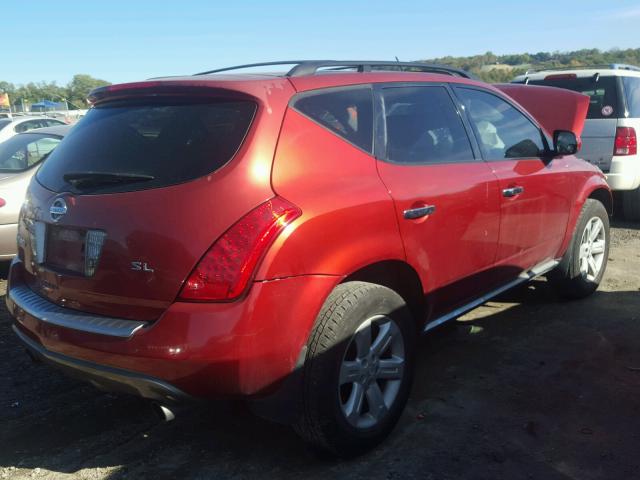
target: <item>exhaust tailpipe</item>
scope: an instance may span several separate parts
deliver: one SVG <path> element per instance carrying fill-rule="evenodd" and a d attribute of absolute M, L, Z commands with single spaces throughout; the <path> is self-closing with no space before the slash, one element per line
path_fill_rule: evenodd
<path fill-rule="evenodd" d="M 28 356 L 34 364 L 41 364 L 43 363 L 40 357 L 39 357 L 30 350 L 31 349 L 26 348 L 25 351 Z"/>
<path fill-rule="evenodd" d="M 173 410 L 164 405 L 157 403 L 152 403 L 152 407 L 154 411 L 160 420 L 167 422 L 171 421 L 175 419 L 175 414 Z"/>

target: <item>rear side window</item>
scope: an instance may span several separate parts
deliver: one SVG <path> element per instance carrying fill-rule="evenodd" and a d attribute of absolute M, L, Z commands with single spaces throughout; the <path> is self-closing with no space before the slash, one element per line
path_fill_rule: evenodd
<path fill-rule="evenodd" d="M 31 120 L 29 121 L 25 121 L 20 123 L 15 126 L 15 131 L 18 133 L 22 133 L 33 129 L 40 128 L 47 126 L 42 120 Z"/>
<path fill-rule="evenodd" d="M 426 86 L 424 87 L 391 87 L 383 90 L 386 127 L 386 158 L 394 163 L 419 164 L 474 161 L 474 157 L 469 140 L 460 117 L 446 88 L 437 86 Z"/>
<path fill-rule="evenodd" d="M 545 148 L 542 138 L 542 131 L 523 114 L 505 101 L 493 94 L 474 89 L 455 87 L 456 94 L 460 97 L 476 135 L 485 159 L 492 160 L 515 158 L 529 158 L 541 156 Z"/>
<path fill-rule="evenodd" d="M 627 107 L 629 112 L 629 116 L 635 118 L 640 118 L 640 77 L 622 77 L 625 94 L 627 102 Z"/>
<path fill-rule="evenodd" d="M 618 92 L 616 77 L 609 76 L 572 78 L 563 78 L 559 76 L 556 78 L 550 78 L 542 80 L 533 80 L 528 83 L 532 85 L 542 85 L 567 89 L 590 96 L 590 102 L 587 119 L 619 118 L 623 116 L 623 112 Z"/>
<path fill-rule="evenodd" d="M 301 113 L 358 147 L 369 153 L 373 151 L 373 99 L 371 87 L 360 87 L 316 92 L 302 95 L 294 102 L 293 107 Z"/>
<path fill-rule="evenodd" d="M 256 104 L 250 101 L 218 101 L 210 103 L 198 103 L 167 100 L 160 104 L 124 104 L 108 105 L 92 108 L 70 132 L 37 174 L 38 181 L 53 191 L 73 191 L 81 193 L 97 193 L 131 191 L 177 184 L 206 175 L 220 168 L 232 158 L 243 142 L 256 110 Z M 105 173 L 98 181 L 90 181 L 83 184 L 68 181 L 74 174 Z"/>

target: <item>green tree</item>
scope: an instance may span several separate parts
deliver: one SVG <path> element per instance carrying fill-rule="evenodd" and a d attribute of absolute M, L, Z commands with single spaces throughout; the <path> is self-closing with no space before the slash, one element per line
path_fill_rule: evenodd
<path fill-rule="evenodd" d="M 91 90 L 98 87 L 109 85 L 112 83 L 103 80 L 94 78 L 89 75 L 83 74 L 76 74 L 67 86 L 66 91 L 67 99 L 75 105 L 86 108 L 87 104 L 86 100 Z"/>

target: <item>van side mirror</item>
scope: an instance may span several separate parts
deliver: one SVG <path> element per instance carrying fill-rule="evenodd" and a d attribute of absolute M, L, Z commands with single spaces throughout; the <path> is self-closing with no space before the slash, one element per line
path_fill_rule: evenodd
<path fill-rule="evenodd" d="M 574 155 L 579 151 L 579 142 L 577 136 L 572 131 L 556 130 L 553 135 L 554 146 L 553 147 L 553 156 Z"/>

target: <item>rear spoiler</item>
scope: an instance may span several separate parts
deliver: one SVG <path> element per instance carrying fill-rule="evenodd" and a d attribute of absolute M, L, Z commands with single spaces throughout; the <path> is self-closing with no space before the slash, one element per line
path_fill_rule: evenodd
<path fill-rule="evenodd" d="M 554 87 L 519 84 L 499 84 L 494 86 L 513 99 L 525 108 L 533 117 L 537 119 L 541 126 L 550 134 L 557 130 L 565 130 L 574 132 L 579 138 L 582 133 L 590 102 L 589 96 L 568 90 Z"/>

